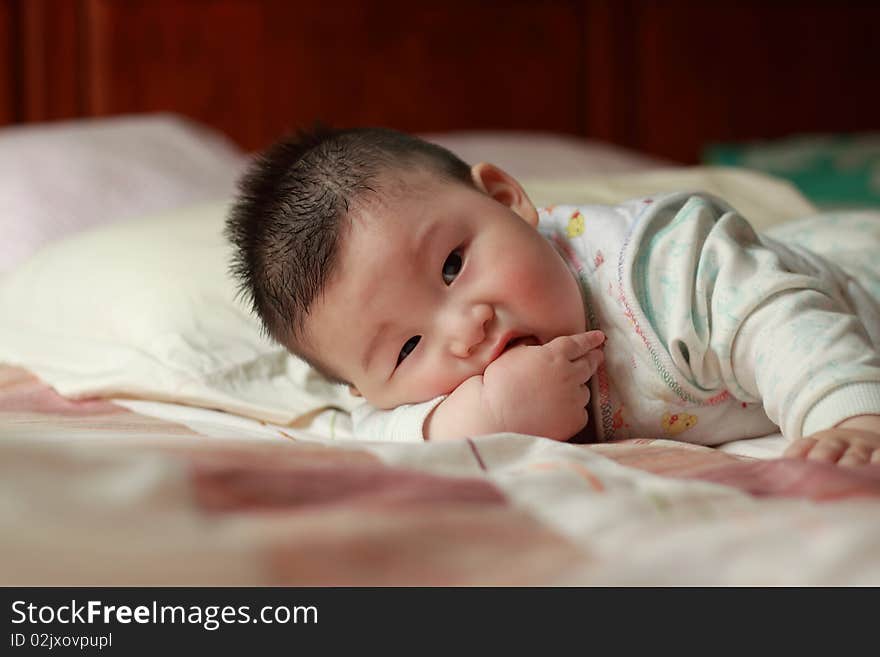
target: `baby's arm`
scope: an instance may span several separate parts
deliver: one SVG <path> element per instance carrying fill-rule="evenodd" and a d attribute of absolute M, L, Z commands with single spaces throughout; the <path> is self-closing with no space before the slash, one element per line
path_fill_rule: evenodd
<path fill-rule="evenodd" d="M 586 425 L 588 417 L 586 409 L 590 394 L 586 382 L 595 372 L 604 355 L 598 348 L 604 340 L 604 335 L 597 330 L 570 336 L 561 336 L 543 345 L 517 347 L 503 354 L 488 366 L 483 374 L 467 379 L 434 408 L 424 424 L 424 438 L 430 440 L 452 439 L 498 432 L 510 432 L 544 436 L 557 440 L 568 440 Z"/>
<path fill-rule="evenodd" d="M 818 289 L 805 288 L 785 292 L 769 300 L 744 322 L 734 347 L 734 369 L 740 376 L 738 380 L 761 395 L 765 407 L 774 419 L 778 417 L 784 434 L 793 440 L 783 456 L 846 465 L 857 465 L 880 461 L 880 383 L 880 359 L 858 317 L 830 294 L 824 294 Z"/>
<path fill-rule="evenodd" d="M 824 445 L 815 456 L 832 451 L 825 443 L 831 431 L 837 441 L 849 435 L 861 445 L 856 451 L 867 453 L 866 444 L 876 440 L 856 416 L 880 415 L 880 355 L 841 283 L 845 278 L 831 263 L 802 249 L 758 236 L 747 222 L 727 205 L 711 197 L 695 196 L 684 200 L 678 195 L 651 220 L 658 222 L 652 238 L 641 243 L 633 278 L 637 298 L 651 300 L 647 313 L 662 337 L 679 375 L 700 389 L 714 394 L 726 391 L 742 402 L 761 403 L 768 417 L 794 442 L 806 437 Z M 791 454 L 804 455 L 812 443 L 800 443 Z"/>

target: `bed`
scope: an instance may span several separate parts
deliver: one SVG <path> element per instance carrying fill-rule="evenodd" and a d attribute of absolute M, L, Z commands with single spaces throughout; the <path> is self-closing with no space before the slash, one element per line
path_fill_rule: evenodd
<path fill-rule="evenodd" d="M 477 9 L 474 26 L 456 33 L 460 55 L 481 61 L 531 38 L 530 58 L 515 60 L 536 95 L 560 102 L 490 109 L 490 98 L 513 94 L 517 80 L 505 72 L 486 78 L 453 57 L 431 64 L 437 49 L 447 48 L 457 3 L 418 3 L 408 28 L 424 37 L 377 46 L 382 30 L 400 31 L 398 23 L 380 21 L 376 2 L 323 11 L 282 2 L 132 3 L 93 0 L 49 12 L 44 2 L 0 4 L 0 42 L 21 50 L 26 70 L 0 75 L 0 147 L 0 527 L 0 585 L 347 586 L 879 585 L 880 570 L 880 467 L 843 468 L 778 458 L 784 443 L 780 434 L 710 448 L 648 438 L 592 445 L 558 443 L 534 436 L 500 434 L 444 443 L 396 444 L 352 439 L 349 412 L 356 400 L 263 337 L 254 318 L 236 298 L 221 228 L 229 200 L 250 154 L 276 135 L 321 113 L 341 124 L 380 122 L 417 132 L 473 161 L 492 160 L 522 180 L 534 202 L 613 202 L 642 194 L 685 188 L 718 193 L 767 232 L 821 209 L 789 182 L 753 169 L 699 164 L 697 145 L 711 139 L 746 139 L 757 122 L 733 124 L 709 101 L 706 122 L 671 121 L 669 134 L 654 134 L 632 99 L 663 100 L 662 89 L 619 68 L 660 66 L 640 51 L 628 56 L 611 37 L 628 17 L 658 58 L 682 56 L 657 47 L 656 25 L 680 25 L 684 2 L 663 13 L 655 4 L 590 2 L 516 3 L 497 40 L 481 41 L 478 26 L 493 19 L 493 9 Z M 351 59 L 331 57 L 325 32 L 340 24 L 336 11 L 349 13 L 339 38 L 375 68 L 400 59 L 399 80 L 409 91 L 379 102 L 354 82 L 347 102 L 317 78 L 344 72 Z M 307 105 L 271 90 L 283 55 Z M 856 111 L 845 122 L 804 124 L 793 128 L 851 130 L 877 127 Z M 272 29 L 296 13 L 311 40 L 285 40 Z M 853 19 L 819 7 L 829 38 L 845 32 Z M 468 102 L 428 103 L 438 92 L 466 89 Z M 230 33 L 246 44 L 240 63 L 225 55 Z M 251 71 L 254 94 L 238 93 L 242 70 Z M 216 102 L 222 88 L 235 90 L 230 106 Z M 44 85 L 51 62 L 58 62 L 56 84 Z M 324 58 L 313 78 L 306 74 L 316 52 Z M 165 47 L 151 50 L 141 43 L 147 33 Z M 861 42 L 858 30 L 847 41 L 856 50 Z M 430 81 L 414 72 L 430 65 Z M 73 39 L 59 25 L 80 29 Z M 855 8 L 862 20 L 874 9 Z"/>

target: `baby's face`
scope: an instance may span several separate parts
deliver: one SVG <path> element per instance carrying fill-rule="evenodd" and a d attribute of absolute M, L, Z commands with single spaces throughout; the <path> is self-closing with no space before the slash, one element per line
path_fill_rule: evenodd
<path fill-rule="evenodd" d="M 418 171 L 406 174 L 415 184 L 413 193 L 396 194 L 350 213 L 351 227 L 343 231 L 337 269 L 314 304 L 305 326 L 310 352 L 337 374 L 350 382 L 374 407 L 385 408 L 424 401 L 453 390 L 465 380 L 484 371 L 489 364 L 515 342 L 534 341 L 543 344 L 560 335 L 585 331 L 584 307 L 578 284 L 560 256 L 537 231 L 537 214 L 517 183 L 495 168 L 486 192 L 465 185 L 439 180 Z"/>

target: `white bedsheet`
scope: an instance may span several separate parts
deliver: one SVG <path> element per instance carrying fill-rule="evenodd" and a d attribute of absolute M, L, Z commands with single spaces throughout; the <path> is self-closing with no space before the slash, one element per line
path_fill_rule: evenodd
<path fill-rule="evenodd" d="M 347 413 L 331 409 L 318 414 L 308 429 L 300 429 L 271 424 L 219 411 L 199 408 L 178 404 L 140 400 L 114 399 L 114 403 L 140 414 L 182 424 L 197 433 L 213 439 L 240 439 L 243 434 L 262 440 L 275 441 L 280 437 L 293 436 L 298 439 L 323 441 L 332 440 L 346 441 L 353 440 L 351 420 Z M 726 453 L 764 459 L 780 458 L 788 441 L 779 432 L 766 436 L 729 442 L 716 448 Z"/>

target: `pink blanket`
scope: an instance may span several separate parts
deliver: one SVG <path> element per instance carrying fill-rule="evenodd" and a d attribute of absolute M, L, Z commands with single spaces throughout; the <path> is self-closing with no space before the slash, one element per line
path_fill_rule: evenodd
<path fill-rule="evenodd" d="M 249 436 L 215 439 L 181 425 L 137 414 L 104 400 L 68 402 L 23 370 L 0 365 L 0 522 L 6 529 L 0 539 L 1 585 L 345 585 L 880 584 L 880 467 L 842 468 L 789 460 L 759 461 L 667 441 L 634 440 L 602 445 L 566 445 L 534 437 L 501 435 L 443 444 L 405 445 L 335 441 L 291 430 L 274 442 Z"/>

